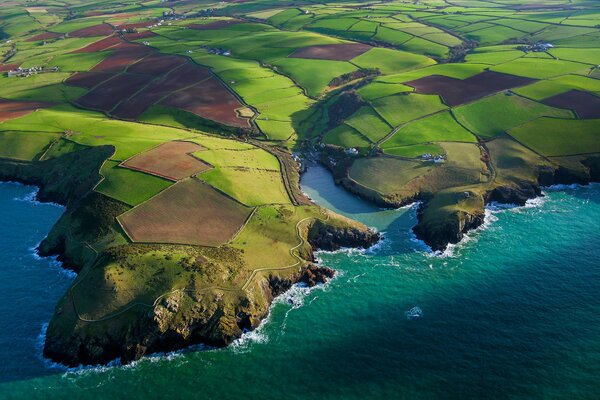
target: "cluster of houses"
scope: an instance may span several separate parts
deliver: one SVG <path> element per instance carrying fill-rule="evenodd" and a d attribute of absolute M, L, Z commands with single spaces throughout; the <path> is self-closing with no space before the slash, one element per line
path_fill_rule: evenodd
<path fill-rule="evenodd" d="M 528 52 L 545 52 L 554 47 L 552 44 L 544 42 L 540 42 L 533 44 L 529 45 L 519 46 L 518 49 L 527 53 Z"/>
<path fill-rule="evenodd" d="M 206 47 L 207 51 L 211 54 L 226 56 L 231 56 L 231 51 L 227 49 L 221 48 L 214 48 Z"/>
<path fill-rule="evenodd" d="M 56 67 L 50 67 L 48 68 L 35 66 L 37 67 L 25 68 L 20 67 L 16 69 L 7 72 L 8 77 L 27 77 L 41 73 L 54 72 L 58 72 L 60 68 Z"/>
<path fill-rule="evenodd" d="M 435 163 L 444 163 L 445 161 L 445 156 L 443 155 L 434 155 L 429 153 L 425 153 L 420 155 L 419 158 L 420 159 L 424 161 L 431 161 Z"/>
<path fill-rule="evenodd" d="M 172 11 L 167 11 L 163 12 L 163 17 L 153 24 L 149 25 L 148 28 L 153 28 L 162 26 L 166 24 L 167 25 L 171 25 L 170 21 L 183 20 L 187 18 L 187 16 L 182 14 L 177 14 Z"/>

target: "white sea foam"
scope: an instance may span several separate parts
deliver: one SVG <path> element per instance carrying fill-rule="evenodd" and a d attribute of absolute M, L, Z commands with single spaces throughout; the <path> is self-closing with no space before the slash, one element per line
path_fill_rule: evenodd
<path fill-rule="evenodd" d="M 526 201 L 525 205 L 521 206 L 516 204 L 492 202 L 486 205 L 484 212 L 484 220 L 482 224 L 476 228 L 471 230 L 464 234 L 462 239 L 457 244 L 448 244 L 444 251 L 434 251 L 424 242 L 416 237 L 411 228 L 411 240 L 425 249 L 424 252 L 428 257 L 445 258 L 457 256 L 459 250 L 469 243 L 477 241 L 481 232 L 490 228 L 498 219 L 497 214 L 508 211 L 519 212 L 522 210 L 533 208 L 539 208 L 544 205 L 546 198 L 543 196 L 539 196 Z"/>
<path fill-rule="evenodd" d="M 40 189 L 33 187 L 33 191 L 27 194 L 22 197 L 16 197 L 12 200 L 16 201 L 25 202 L 38 206 L 36 205 L 47 205 L 61 208 L 65 207 L 57 203 L 51 202 L 41 202 L 37 200 L 37 196 Z M 19 185 L 27 187 L 31 187 L 25 185 L 17 184 Z"/>
<path fill-rule="evenodd" d="M 317 284 L 316 286 L 310 287 L 303 283 L 296 283 L 288 290 L 275 298 L 269 308 L 267 316 L 262 320 L 257 328 L 243 333 L 241 337 L 237 339 L 231 344 L 231 348 L 236 352 L 240 352 L 244 353 L 248 351 L 251 344 L 258 343 L 266 343 L 270 340 L 266 331 L 268 326 L 271 322 L 273 308 L 283 304 L 289 307 L 285 314 L 279 331 L 284 332 L 287 325 L 287 319 L 291 312 L 304 306 L 310 295 L 316 291 L 323 291 L 327 289 L 331 281 L 338 278 L 344 274 L 340 271 L 336 271 L 335 276 L 325 284 Z M 315 296 L 310 299 L 308 304 L 312 304 L 319 296 Z"/>
<path fill-rule="evenodd" d="M 549 191 L 561 191 L 568 190 L 581 189 L 598 188 L 600 185 L 600 183 L 596 182 L 594 182 L 587 184 L 583 185 L 575 183 L 573 184 L 560 184 L 552 185 L 544 187 L 544 190 Z"/>
<path fill-rule="evenodd" d="M 41 242 L 36 245 L 28 249 L 30 254 L 32 258 L 39 261 L 43 260 L 47 261 L 50 266 L 55 270 L 61 274 L 71 279 L 75 279 L 77 277 L 77 273 L 69 269 L 63 267 L 63 263 L 59 261 L 57 256 L 53 256 L 43 257 L 39 255 L 39 246 Z"/>

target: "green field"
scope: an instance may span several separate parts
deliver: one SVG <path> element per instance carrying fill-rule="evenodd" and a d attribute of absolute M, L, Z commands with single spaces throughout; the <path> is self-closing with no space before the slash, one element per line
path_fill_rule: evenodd
<path fill-rule="evenodd" d="M 365 106 L 361 108 L 348 119 L 344 122 L 349 126 L 353 128 L 370 140 L 374 142 L 379 140 L 392 130 L 392 127 L 388 124 L 370 107 Z"/>
<path fill-rule="evenodd" d="M 600 152 L 600 127 L 599 120 L 568 120 L 549 118 L 541 118 L 517 127 L 507 132 L 513 137 L 521 143 L 541 154 L 547 156 L 561 156 L 596 153 Z"/>
<path fill-rule="evenodd" d="M 323 142 L 325 143 L 347 148 L 354 147 L 367 147 L 372 143 L 369 139 L 358 131 L 347 124 L 342 124 L 324 134 Z"/>
<path fill-rule="evenodd" d="M 282 181 L 280 172 L 278 171 L 255 169 L 249 169 L 240 167 L 234 168 L 219 167 L 205 172 L 200 175 L 201 179 L 244 204 L 248 206 L 255 206 L 267 204 L 289 204 L 290 201 Z"/>
<path fill-rule="evenodd" d="M 390 125 L 395 127 L 410 121 L 438 112 L 447 108 L 442 102 L 439 96 L 431 95 L 410 94 L 404 95 L 400 95 L 390 96 L 375 100 L 373 103 L 375 109 Z"/>
<path fill-rule="evenodd" d="M 382 144 L 382 148 L 387 148 L 433 142 L 451 141 L 464 142 L 476 142 L 475 136 L 456 122 L 452 115 L 448 112 L 442 112 L 414 122 L 404 126 L 389 139 Z"/>
<path fill-rule="evenodd" d="M 557 109 L 519 96 L 502 94 L 498 94 L 467 105 L 465 105 L 454 109 L 453 112 L 459 122 L 473 132 L 482 137 L 489 138 L 496 136 L 514 127 L 541 117 L 574 118 L 573 112 L 567 110 Z"/>
<path fill-rule="evenodd" d="M 31 161 L 40 157 L 47 148 L 60 137 L 57 133 L 17 131 L 0 131 L 0 143 L 3 143 L 0 147 L 0 158 L 6 158 L 27 161 Z"/>

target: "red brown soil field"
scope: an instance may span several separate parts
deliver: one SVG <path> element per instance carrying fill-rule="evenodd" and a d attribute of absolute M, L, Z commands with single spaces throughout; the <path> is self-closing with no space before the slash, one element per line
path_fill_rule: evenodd
<path fill-rule="evenodd" d="M 180 141 L 174 141 L 162 144 L 155 148 L 140 154 L 132 158 L 121 164 L 121 166 L 155 175 L 171 180 L 177 181 L 210 169 L 211 166 L 192 156 L 191 153 L 204 150 L 203 147 L 195 143 Z"/>
<path fill-rule="evenodd" d="M 364 44 L 354 43 L 350 43 L 346 44 L 319 45 L 311 46 L 298 49 L 287 57 L 294 58 L 317 59 L 328 60 L 348 61 L 370 50 L 372 47 Z"/>
<path fill-rule="evenodd" d="M 53 103 L 36 102 L 22 101 L 17 101 L 2 99 L 0 99 L 0 122 L 19 117 L 26 115 L 40 108 L 45 108 L 53 105 Z"/>
<path fill-rule="evenodd" d="M 116 75 L 112 74 L 106 73 L 84 72 L 80 72 L 70 76 L 65 82 L 67 84 L 73 86 L 85 88 L 90 89 L 96 86 L 110 78 Z"/>
<path fill-rule="evenodd" d="M 62 36 L 62 34 L 50 32 L 44 32 L 26 40 L 28 42 L 32 42 L 44 40 L 57 38 Z"/>
<path fill-rule="evenodd" d="M 446 104 L 450 106 L 455 106 L 476 100 L 483 97 L 500 91 L 530 84 L 538 80 L 534 79 L 490 71 L 486 71 L 471 77 L 464 80 L 457 79 L 439 75 L 432 75 L 404 83 L 415 88 L 417 93 L 428 94 L 435 94 L 440 95 Z"/>
<path fill-rule="evenodd" d="M 573 90 L 548 98 L 542 101 L 544 104 L 558 108 L 574 110 L 579 118 L 584 119 L 593 119 L 600 118 L 600 97 L 594 95 L 586 92 L 576 90 Z"/>
<path fill-rule="evenodd" d="M 134 93 L 138 91 L 148 84 L 153 78 L 152 76 L 123 73 L 108 81 L 101 84 L 94 89 L 78 99 L 77 103 L 84 107 L 108 112 L 123 100 L 129 97 Z"/>
<path fill-rule="evenodd" d="M 145 39 L 157 36 L 154 32 L 148 30 L 148 31 L 133 33 L 126 33 L 125 36 L 127 40 L 131 40 L 132 41 L 141 39 Z"/>
<path fill-rule="evenodd" d="M 0 73 L 2 72 L 6 72 L 18 68 L 20 64 L 0 64 Z"/>
<path fill-rule="evenodd" d="M 118 217 L 125 231 L 133 242 L 168 243 L 209 246 L 219 246 L 231 239 L 242 226 L 250 214 L 251 210 L 217 191 L 210 186 L 194 178 L 190 178 L 177 183 L 157 195 L 145 203 Z"/>
<path fill-rule="evenodd" d="M 124 101 L 113 111 L 113 115 L 120 118 L 133 120 L 138 118 L 145 110 L 155 103 L 159 101 L 173 92 L 198 83 L 210 77 L 210 73 L 208 69 L 188 63 L 187 63 L 173 70 L 167 75 L 162 77 L 157 80 L 152 82 L 145 88 L 131 98 Z"/>
<path fill-rule="evenodd" d="M 92 69 L 93 72 L 119 72 L 138 61 L 152 52 L 154 50 L 142 45 L 137 45 L 119 44 L 113 48 L 114 50 L 112 54 L 107 57 Z"/>
<path fill-rule="evenodd" d="M 163 75 L 187 62 L 186 59 L 181 57 L 159 54 L 151 54 L 128 68 L 128 72 L 158 76 Z"/>
<path fill-rule="evenodd" d="M 121 39 L 117 35 L 111 36 L 100 40 L 90 44 L 82 48 L 76 50 L 71 53 L 86 53 L 97 52 L 105 50 L 120 43 L 121 43 Z"/>
<path fill-rule="evenodd" d="M 220 123 L 226 125 L 243 128 L 249 126 L 248 120 L 237 116 L 235 110 L 243 106 L 237 98 L 219 81 L 215 77 L 210 78 L 190 88 L 178 92 L 161 101 L 161 104 L 182 109 L 193 113 L 203 118 L 209 119 Z"/>
<path fill-rule="evenodd" d="M 238 24 L 243 23 L 243 21 L 237 20 L 222 20 L 204 24 L 191 24 L 186 27 L 197 30 L 214 30 L 223 28 L 231 26 Z"/>
<path fill-rule="evenodd" d="M 119 24 L 115 24 L 116 28 L 120 30 L 144 28 L 148 27 L 154 24 L 154 22 L 150 21 L 146 21 L 142 22 L 132 23 Z"/>
<path fill-rule="evenodd" d="M 113 28 L 108 24 L 100 24 L 80 29 L 69 33 L 69 37 L 77 37 L 81 38 L 84 37 L 107 36 L 113 33 Z"/>

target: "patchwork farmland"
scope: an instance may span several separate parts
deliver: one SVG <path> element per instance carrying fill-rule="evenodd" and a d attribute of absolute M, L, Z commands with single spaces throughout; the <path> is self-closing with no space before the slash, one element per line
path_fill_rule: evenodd
<path fill-rule="evenodd" d="M 273 282 L 292 282 L 311 258 L 311 239 L 326 234 L 320 244 L 339 246 L 332 237 L 377 239 L 364 226 L 318 207 L 300 191 L 299 176 L 309 159 L 327 166 L 338 184 L 381 207 L 395 207 L 420 201 L 414 233 L 435 251 L 442 251 L 485 220 L 485 204 L 495 201 L 521 204 L 540 193 L 541 185 L 597 181 L 600 165 L 600 13 L 595 2 L 555 0 L 541 4 L 516 0 L 298 3 L 251 0 L 200 4 L 188 1 L 90 4 L 79 0 L 49 3 L 43 19 L 23 0 L 14 0 L 0 7 L 0 168 L 2 175 L 51 186 L 49 193 L 61 193 L 67 210 L 45 243 L 48 254 L 60 253 L 83 270 L 78 282 L 91 293 L 68 291 L 64 309 L 48 331 L 92 336 L 107 333 L 104 324 L 89 330 L 87 323 L 110 320 L 119 332 L 130 332 L 128 324 L 146 313 L 138 304 L 160 304 L 165 293 L 181 293 L 183 308 L 202 302 L 202 312 L 224 315 L 214 325 L 232 330 L 224 344 L 248 326 L 254 327 L 267 312 Z M 218 311 L 204 294 L 224 301 Z M 175 333 L 189 328 L 168 326 Z"/>

